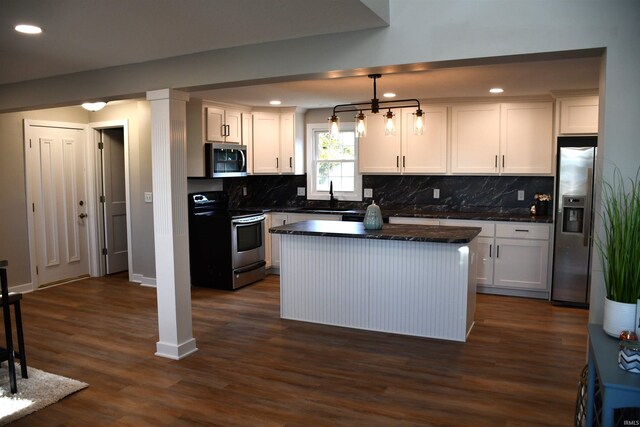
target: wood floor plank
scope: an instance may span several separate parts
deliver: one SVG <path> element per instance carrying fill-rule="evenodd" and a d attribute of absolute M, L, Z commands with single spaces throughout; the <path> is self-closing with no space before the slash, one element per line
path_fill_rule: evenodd
<path fill-rule="evenodd" d="M 156 289 L 129 283 L 123 274 L 101 278 L 91 278 L 38 291 L 24 296 L 23 313 L 28 362 L 34 367 L 87 382 L 90 387 L 16 422 L 16 426 L 156 425 L 167 426 L 461 426 L 564 426 L 572 424 L 578 379 L 585 362 L 587 310 L 554 306 L 546 301 L 478 294 L 476 321 L 467 343 L 457 343 L 291 321 L 279 319 L 279 279 L 275 275 L 251 286 L 232 292 L 201 288 L 192 288 L 193 329 L 199 351 L 179 362 L 154 356 L 157 333 Z"/>

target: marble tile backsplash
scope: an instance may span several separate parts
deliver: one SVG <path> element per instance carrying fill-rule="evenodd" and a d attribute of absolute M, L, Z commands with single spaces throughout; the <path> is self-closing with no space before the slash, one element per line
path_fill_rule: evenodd
<path fill-rule="evenodd" d="M 429 211 L 496 212 L 526 214 L 533 203 L 535 192 L 553 194 L 554 181 L 552 177 L 504 176 L 403 176 L 367 175 L 363 178 L 363 188 L 372 188 L 373 198 L 383 209 L 411 209 Z M 297 196 L 297 187 L 306 187 L 306 176 L 254 176 L 224 179 L 224 188 L 229 194 L 232 207 L 319 207 L 327 205 L 327 201 L 307 201 L 305 197 Z M 363 209 L 373 200 L 364 198 L 362 202 L 339 202 L 338 207 Z M 518 190 L 524 191 L 524 201 L 518 201 Z M 434 188 L 439 190 L 439 198 L 434 198 Z M 246 187 L 247 196 L 243 196 L 243 187 Z"/>

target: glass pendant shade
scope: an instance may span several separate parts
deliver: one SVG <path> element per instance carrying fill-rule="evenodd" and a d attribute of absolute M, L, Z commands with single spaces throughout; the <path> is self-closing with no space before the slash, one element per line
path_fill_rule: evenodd
<path fill-rule="evenodd" d="M 395 120 L 394 114 L 393 114 L 390 109 L 385 115 L 385 135 L 387 136 L 391 136 L 395 135 L 396 131 Z"/>
<path fill-rule="evenodd" d="M 367 136 L 366 135 L 366 116 L 361 112 L 355 117 L 356 121 L 356 135 L 358 138 Z"/>
<path fill-rule="evenodd" d="M 422 135 L 424 131 L 424 115 L 422 111 L 423 110 L 417 110 L 413 115 L 413 131 L 415 135 Z"/>
<path fill-rule="evenodd" d="M 339 129 L 339 119 L 336 115 L 332 115 L 330 119 L 329 120 L 329 131 L 333 137 L 339 135 L 340 130 Z"/>

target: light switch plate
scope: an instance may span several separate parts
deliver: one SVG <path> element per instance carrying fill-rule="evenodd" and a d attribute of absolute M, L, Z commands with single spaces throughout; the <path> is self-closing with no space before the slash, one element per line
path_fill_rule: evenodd
<path fill-rule="evenodd" d="M 152 203 L 153 201 L 152 192 L 145 192 L 144 195 L 144 199 L 145 203 Z"/>
<path fill-rule="evenodd" d="M 517 196 L 518 200 L 519 201 L 523 201 L 525 197 L 525 193 L 524 190 L 518 190 Z"/>
<path fill-rule="evenodd" d="M 364 191 L 364 197 L 367 198 L 372 198 L 373 196 L 373 190 L 370 188 L 365 188 Z"/>
<path fill-rule="evenodd" d="M 297 187 L 297 196 L 305 196 L 306 194 L 306 188 L 304 187 Z"/>
<path fill-rule="evenodd" d="M 440 193 L 439 189 L 434 189 L 433 192 L 433 198 L 436 199 L 440 198 Z"/>

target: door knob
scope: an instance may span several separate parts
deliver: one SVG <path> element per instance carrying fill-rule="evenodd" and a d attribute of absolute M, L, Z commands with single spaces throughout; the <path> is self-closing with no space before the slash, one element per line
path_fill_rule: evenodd
<path fill-rule="evenodd" d="M 82 219 L 83 219 L 87 217 L 88 215 L 85 213 L 81 213 L 77 216 Z"/>

